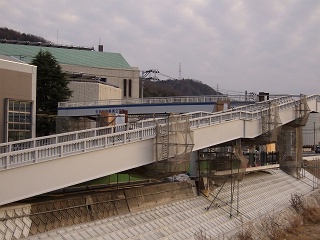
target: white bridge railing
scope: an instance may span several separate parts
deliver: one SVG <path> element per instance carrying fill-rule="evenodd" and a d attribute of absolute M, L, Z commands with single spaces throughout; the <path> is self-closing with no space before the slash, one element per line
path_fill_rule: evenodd
<path fill-rule="evenodd" d="M 0 144 L 0 171 L 20 166 L 32 164 L 43 161 L 51 160 L 63 157 L 106 148 L 131 142 L 154 138 L 156 133 L 156 124 L 167 124 L 167 118 L 157 118 L 155 119 L 143 120 L 137 122 L 108 127 L 97 128 L 42 137 L 7 143 Z M 221 112 L 210 113 L 206 112 L 196 112 L 184 114 L 181 116 L 188 116 L 192 128 L 204 127 L 213 125 L 228 121 L 236 120 L 240 119 L 245 120 L 252 120 L 259 119 L 269 113 L 271 102 L 276 102 L 280 111 L 289 108 L 295 108 L 297 104 L 300 104 L 300 98 L 296 99 L 292 96 L 287 96 L 276 99 L 240 107 Z M 307 102 L 315 99 L 319 100 L 319 95 L 307 96 Z"/>
<path fill-rule="evenodd" d="M 251 102 L 254 103 L 259 100 L 257 94 L 248 94 L 246 95 L 217 95 L 195 96 L 181 96 L 167 97 L 145 98 L 119 99 L 103 100 L 75 102 L 59 102 L 58 107 L 61 108 L 67 108 L 78 107 L 114 105 L 141 104 L 156 104 L 177 103 L 181 103 L 216 102 L 220 100 L 243 101 Z M 272 99 L 283 97 L 285 95 L 269 95 L 269 98 Z"/>
<path fill-rule="evenodd" d="M 215 102 L 219 100 L 225 100 L 230 98 L 224 95 L 209 95 L 207 96 L 188 96 L 166 97 L 146 98 L 142 98 L 122 99 L 100 100 L 93 101 L 73 102 L 59 102 L 58 105 L 59 108 L 82 107 L 91 106 L 114 105 L 138 104 L 152 104 L 179 103 L 183 103 L 206 102 Z M 234 96 L 236 97 L 243 100 L 245 96 Z M 253 101 L 253 99 L 250 100 Z"/>

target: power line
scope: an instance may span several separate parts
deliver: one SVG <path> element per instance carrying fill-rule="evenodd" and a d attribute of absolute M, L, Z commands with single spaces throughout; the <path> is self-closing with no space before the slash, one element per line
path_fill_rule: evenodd
<path fill-rule="evenodd" d="M 244 94 L 247 92 L 243 91 L 231 90 L 227 89 L 219 88 L 217 83 L 217 87 L 216 89 L 212 87 L 212 88 L 218 92 L 224 92 L 226 94 Z M 171 80 L 182 80 L 182 79 L 178 79 L 174 77 L 169 76 L 163 73 L 160 72 L 157 74 L 167 78 Z M 201 82 L 205 84 L 206 84 L 205 82 L 198 79 L 191 78 L 189 79 L 199 81 Z M 180 66 L 181 67 L 179 64 L 179 72 L 180 73 L 181 68 L 180 70 Z M 179 74 L 179 78 L 180 78 L 180 74 Z M 160 80 L 159 78 L 158 80 Z"/>
<path fill-rule="evenodd" d="M 225 92 L 225 93 L 240 94 L 245 94 L 245 92 L 241 91 L 232 90 L 220 88 L 219 90 Z"/>
<path fill-rule="evenodd" d="M 179 80 L 179 79 L 172 77 L 169 76 L 162 73 L 160 73 L 158 74 L 164 77 L 166 77 L 172 80 Z"/>

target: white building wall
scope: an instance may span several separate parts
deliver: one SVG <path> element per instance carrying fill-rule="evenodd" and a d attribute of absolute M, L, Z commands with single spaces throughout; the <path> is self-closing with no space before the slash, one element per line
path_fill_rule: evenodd
<path fill-rule="evenodd" d="M 100 83 L 94 82 L 83 82 L 71 81 L 68 86 L 72 92 L 72 97 L 68 100 L 73 101 L 91 101 L 102 100 L 117 99 L 121 99 L 121 90 L 122 89 L 111 86 Z"/>
<path fill-rule="evenodd" d="M 306 146 L 320 145 L 320 113 L 310 113 L 309 116 L 308 120 L 306 124 L 303 128 L 303 145 Z"/>
<path fill-rule="evenodd" d="M 94 75 L 98 77 L 106 78 L 106 82 L 109 84 L 119 87 L 122 91 L 122 98 L 139 98 L 139 88 L 140 90 L 139 83 L 140 85 L 139 80 L 140 72 L 138 68 L 124 69 L 101 68 L 93 67 L 70 65 L 61 64 L 61 66 L 64 71 L 73 72 L 80 72 Z M 131 80 L 132 82 L 132 88 L 131 97 L 127 96 L 125 97 L 123 96 L 124 84 L 124 79 Z M 128 89 L 128 84 L 127 86 L 127 91 Z"/>
<path fill-rule="evenodd" d="M 121 99 L 122 97 L 122 92 L 120 88 L 117 88 L 102 84 L 99 84 L 99 100 L 112 99 Z"/>

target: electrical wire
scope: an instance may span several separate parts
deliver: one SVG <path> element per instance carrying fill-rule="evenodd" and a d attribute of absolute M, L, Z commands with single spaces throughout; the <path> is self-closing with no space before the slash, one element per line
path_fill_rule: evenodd
<path fill-rule="evenodd" d="M 232 90 L 220 88 L 218 89 L 219 88 L 214 88 L 212 87 L 215 91 L 220 92 L 222 92 L 227 95 L 229 94 L 232 95 L 243 95 L 247 93 L 249 92 L 243 91 Z M 167 79 L 166 80 L 170 79 L 171 80 L 179 80 L 179 79 L 169 76 L 163 73 L 159 72 L 158 74 L 162 76 L 163 77 L 169 78 Z M 199 81 L 205 84 L 204 81 L 199 80 L 197 79 L 189 78 L 192 80 Z M 164 79 L 162 80 L 158 79 L 161 81 L 164 81 Z M 249 93 L 251 94 L 254 92 L 250 93 L 252 92 Z"/>

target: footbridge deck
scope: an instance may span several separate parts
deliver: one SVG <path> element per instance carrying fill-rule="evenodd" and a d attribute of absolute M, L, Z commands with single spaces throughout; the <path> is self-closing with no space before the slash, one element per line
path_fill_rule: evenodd
<path fill-rule="evenodd" d="M 116 126 L 99 128 L 61 134 L 15 142 L 0 144 L 0 179 L 1 183 L 0 190 L 0 206 L 9 203 L 76 184 L 155 162 L 154 143 L 157 125 L 168 124 L 166 118 L 155 118 Z M 320 95 L 312 95 L 304 98 L 304 103 L 300 97 L 288 96 L 236 108 L 221 112 L 212 113 L 204 112 L 193 112 L 182 115 L 189 118 L 194 140 L 193 151 L 241 138 L 254 138 L 263 134 L 262 119 L 276 110 L 280 120 L 277 127 L 293 121 L 301 117 L 301 113 L 307 111 L 318 111 L 319 107 Z"/>
<path fill-rule="evenodd" d="M 256 100 L 247 96 L 232 96 L 216 95 L 212 96 L 194 96 L 172 97 L 167 97 L 127 99 L 121 99 L 89 101 L 79 102 L 60 102 L 58 106 L 58 116 L 66 117 L 75 116 L 96 116 L 102 111 L 107 111 L 113 113 L 118 113 L 122 110 L 126 111 L 130 114 L 149 114 L 168 113 L 172 112 L 177 113 L 182 113 L 198 111 L 213 112 L 216 107 L 217 102 L 222 101 L 230 101 L 231 107 L 237 107 L 241 105 L 246 105 L 257 102 Z M 277 96 L 270 96 L 273 98 Z"/>

